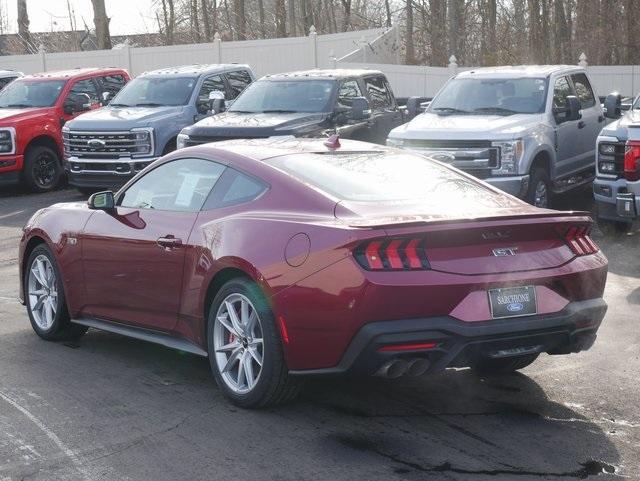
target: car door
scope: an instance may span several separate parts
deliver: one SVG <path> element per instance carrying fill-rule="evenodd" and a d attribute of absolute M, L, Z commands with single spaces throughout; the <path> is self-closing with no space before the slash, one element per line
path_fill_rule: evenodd
<path fill-rule="evenodd" d="M 82 237 L 82 259 L 85 278 L 85 303 L 83 309 L 83 316 L 110 320 L 168 332 L 176 325 L 180 305 L 185 253 L 190 248 L 187 242 L 198 213 L 225 167 L 215 162 L 196 158 L 182 158 L 162 163 L 147 173 L 118 195 L 114 211 L 96 211 L 87 222 Z"/>
<path fill-rule="evenodd" d="M 566 97 L 570 95 L 575 95 L 572 85 L 568 76 L 561 76 L 555 79 L 553 88 L 552 107 L 554 115 L 556 138 L 556 163 L 552 180 L 554 180 L 570 173 L 580 157 L 580 148 L 578 145 L 581 132 L 578 124 L 580 120 L 565 120 Z"/>
<path fill-rule="evenodd" d="M 337 125 L 336 126 L 338 132 L 341 137 L 346 138 L 366 141 L 370 140 L 372 136 L 370 120 L 351 120 L 349 114 L 349 110 L 352 106 L 353 99 L 357 97 L 366 97 L 363 93 L 357 79 L 345 79 L 340 84 L 336 101 L 338 109 L 345 109 L 345 113 L 340 113 L 336 118 Z"/>
<path fill-rule="evenodd" d="M 604 124 L 604 116 L 600 106 L 596 99 L 589 81 L 585 73 L 576 73 L 571 76 L 574 90 L 581 104 L 581 109 L 582 117 L 578 123 L 579 147 L 579 156 L 572 168 L 573 171 L 583 170 L 595 166 L 595 141 Z"/>
<path fill-rule="evenodd" d="M 209 94 L 214 91 L 226 92 L 225 84 L 222 75 L 210 75 L 204 79 L 200 87 L 196 101 L 196 109 L 197 111 L 195 120 L 198 121 L 205 117 L 210 115 L 210 111 Z"/>
<path fill-rule="evenodd" d="M 87 111 L 99 108 L 102 106 L 98 88 L 94 79 L 90 78 L 91 79 L 83 79 L 72 81 L 73 82 L 63 100 L 63 107 L 67 101 L 74 97 L 81 97 L 86 99 L 84 110 L 74 112 L 70 114 L 63 112 L 62 117 L 65 122 L 74 118 L 84 112 Z"/>
<path fill-rule="evenodd" d="M 397 108 L 393 94 L 385 77 L 380 75 L 364 77 L 363 81 L 368 94 L 372 113 L 373 126 L 372 127 L 373 141 L 380 142 L 384 142 L 392 129 L 401 123 L 402 118 L 400 112 Z"/>

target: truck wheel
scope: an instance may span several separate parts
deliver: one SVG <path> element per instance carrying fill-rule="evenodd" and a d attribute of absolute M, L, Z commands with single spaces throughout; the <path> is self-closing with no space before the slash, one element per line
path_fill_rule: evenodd
<path fill-rule="evenodd" d="M 31 190 L 35 192 L 47 192 L 52 190 L 57 187 L 61 179 L 62 171 L 58 155 L 55 151 L 45 146 L 32 146 L 27 149 L 24 160 L 24 181 Z"/>
<path fill-rule="evenodd" d="M 552 193 L 549 176 L 545 169 L 541 167 L 537 167 L 533 171 L 531 176 L 527 194 L 525 200 L 529 203 L 537 207 L 543 208 L 547 208 L 550 206 Z"/>

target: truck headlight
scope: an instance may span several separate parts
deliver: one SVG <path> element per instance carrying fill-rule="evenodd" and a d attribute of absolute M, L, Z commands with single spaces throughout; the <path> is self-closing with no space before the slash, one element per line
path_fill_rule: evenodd
<path fill-rule="evenodd" d="M 524 149 L 523 141 L 521 138 L 513 141 L 509 141 L 493 142 L 492 145 L 500 149 L 500 168 L 491 170 L 493 175 L 517 175 L 519 162 L 522 157 Z"/>
<path fill-rule="evenodd" d="M 182 133 L 178 134 L 177 139 L 176 146 L 177 144 L 177 149 L 180 149 L 186 147 L 188 142 L 190 138 L 188 134 L 185 134 Z"/>
<path fill-rule="evenodd" d="M 153 128 L 142 128 L 140 129 L 132 129 L 133 139 L 134 144 L 132 150 L 132 156 L 149 156 L 153 154 Z"/>
<path fill-rule="evenodd" d="M 386 145 L 392 147 L 402 147 L 404 144 L 404 139 L 388 137 L 386 140 Z"/>
<path fill-rule="evenodd" d="M 7 127 L 5 128 L 0 128 L 0 155 L 12 154 L 15 153 L 15 129 L 11 127 Z"/>

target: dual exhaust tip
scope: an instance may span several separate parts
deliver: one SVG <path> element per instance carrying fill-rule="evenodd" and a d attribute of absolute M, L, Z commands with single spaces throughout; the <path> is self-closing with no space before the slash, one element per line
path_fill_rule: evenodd
<path fill-rule="evenodd" d="M 393 359 L 386 362 L 374 375 L 380 377 L 391 379 L 395 379 L 405 375 L 414 377 L 424 375 L 431 365 L 430 361 L 425 358 L 416 358 L 408 360 L 398 359 Z"/>

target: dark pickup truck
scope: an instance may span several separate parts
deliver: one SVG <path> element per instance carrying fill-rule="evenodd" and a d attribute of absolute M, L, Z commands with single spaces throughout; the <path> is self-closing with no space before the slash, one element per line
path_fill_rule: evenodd
<path fill-rule="evenodd" d="M 178 148 L 210 142 L 239 138 L 264 138 L 274 136 L 319 137 L 338 132 L 340 137 L 383 143 L 390 130 L 408 121 L 410 116 L 409 110 L 398 105 L 388 81 L 382 72 L 371 70 L 311 70 L 265 76 L 252 84 L 221 114 L 206 118 L 182 130 L 177 141 Z M 212 108 L 220 111 L 225 109 L 224 100 L 220 98 Z M 410 104 L 416 108 L 420 105 L 414 99 Z"/>

